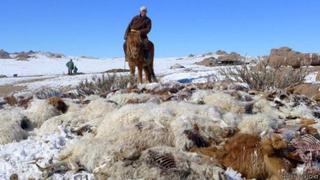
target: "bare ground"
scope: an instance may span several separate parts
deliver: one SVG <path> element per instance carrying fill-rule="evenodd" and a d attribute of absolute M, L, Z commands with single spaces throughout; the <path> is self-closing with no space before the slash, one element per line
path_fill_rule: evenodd
<path fill-rule="evenodd" d="M 40 79 L 27 80 L 23 80 L 16 83 L 15 84 L 5 85 L 0 86 L 0 97 L 3 97 L 11 95 L 11 94 L 19 92 L 27 89 L 27 87 L 26 86 L 22 86 L 18 84 L 29 83 L 40 81 L 42 81 L 47 79 L 51 79 L 49 78 L 38 78 Z"/>
<path fill-rule="evenodd" d="M 1 96 L 3 97 L 7 96 L 13 93 L 21 91 L 27 88 L 24 86 L 7 85 L 5 85 L 3 86 L 0 86 L 0 98 Z"/>

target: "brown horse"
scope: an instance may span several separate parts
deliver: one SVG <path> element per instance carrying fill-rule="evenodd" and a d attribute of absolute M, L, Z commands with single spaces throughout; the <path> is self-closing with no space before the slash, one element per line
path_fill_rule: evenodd
<path fill-rule="evenodd" d="M 144 70 L 146 80 L 150 83 L 153 79 L 153 81 L 157 81 L 156 78 L 153 67 L 154 53 L 154 49 L 152 44 L 151 46 L 153 47 L 147 47 L 149 48 L 151 59 L 150 57 L 150 62 L 147 62 L 145 58 L 145 53 L 142 39 L 139 32 L 135 31 L 130 31 L 128 34 L 127 38 L 126 47 L 125 52 L 126 50 L 126 55 L 129 65 L 130 69 L 131 81 L 132 84 L 134 82 L 135 72 L 135 68 L 138 67 L 138 82 L 140 83 L 144 82 L 142 80 L 142 71 Z"/>

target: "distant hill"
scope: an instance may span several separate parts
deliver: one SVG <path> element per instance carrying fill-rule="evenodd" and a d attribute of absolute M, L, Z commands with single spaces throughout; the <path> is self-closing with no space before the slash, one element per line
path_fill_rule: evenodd
<path fill-rule="evenodd" d="M 39 51 L 35 51 L 29 50 L 31 51 L 25 51 L 10 53 L 2 49 L 0 51 L 0 59 L 13 59 L 17 60 L 22 61 L 28 60 L 32 58 L 42 57 L 53 58 L 58 59 L 67 57 L 63 54 L 61 53 L 45 52 Z"/>

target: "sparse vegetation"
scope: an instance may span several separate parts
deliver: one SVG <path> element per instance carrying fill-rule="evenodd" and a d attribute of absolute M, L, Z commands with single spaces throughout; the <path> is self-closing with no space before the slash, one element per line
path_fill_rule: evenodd
<path fill-rule="evenodd" d="M 303 68 L 295 69 L 291 67 L 283 67 L 285 66 L 277 67 L 271 67 L 267 62 L 263 62 L 256 66 L 252 66 L 244 65 L 240 67 L 236 67 L 224 68 L 218 71 L 220 74 L 228 80 L 236 82 L 247 83 L 250 88 L 257 90 L 265 90 L 277 88 L 283 89 L 288 87 L 294 84 L 302 83 L 308 74 L 308 68 Z"/>
<path fill-rule="evenodd" d="M 116 73 L 112 73 L 112 74 L 107 73 L 100 76 L 95 76 L 90 79 L 87 79 L 83 81 L 78 85 L 77 90 L 80 95 L 100 94 L 105 94 L 109 92 L 117 89 L 121 89 L 126 88 L 128 84 L 130 81 L 130 77 L 126 75 L 117 75 Z"/>

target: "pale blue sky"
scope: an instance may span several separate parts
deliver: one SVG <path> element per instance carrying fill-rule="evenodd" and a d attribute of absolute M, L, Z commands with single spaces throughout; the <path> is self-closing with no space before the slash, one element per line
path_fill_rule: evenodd
<path fill-rule="evenodd" d="M 320 52 L 319 44 L 320 40 L 320 0 L 314 0 L 1 0 L 0 23 L 0 48 L 10 51 L 37 50 L 60 52 L 70 55 L 88 55 L 102 57 L 110 57 L 123 56 L 122 50 L 123 34 L 127 25 L 132 17 L 137 14 L 140 6 L 145 4 L 149 9 L 149 15 L 153 22 L 153 29 L 149 36 L 156 46 L 156 57 L 187 55 L 191 53 L 201 53 L 223 49 L 229 51 L 236 51 L 243 54 L 258 55 L 268 54 L 272 47 L 288 46 L 301 51 Z"/>

